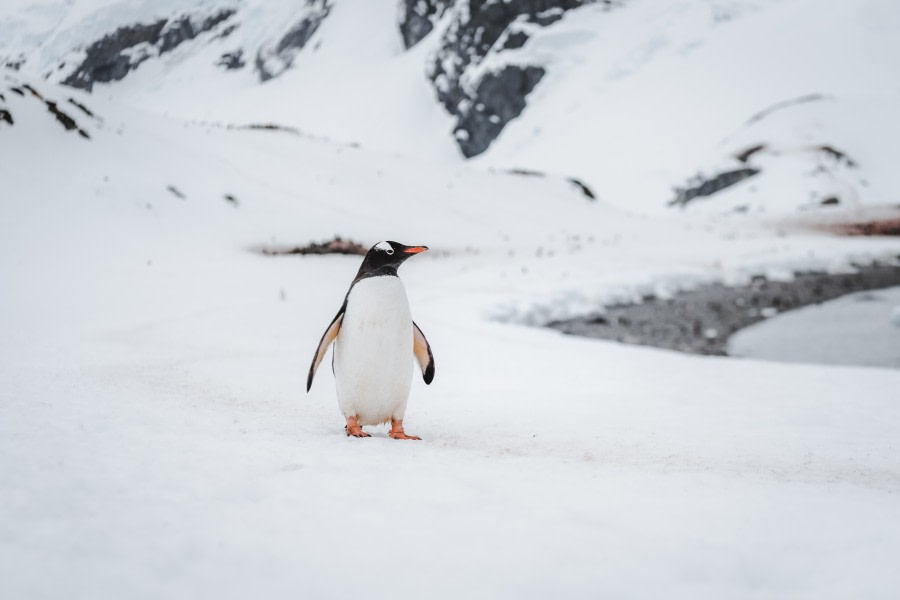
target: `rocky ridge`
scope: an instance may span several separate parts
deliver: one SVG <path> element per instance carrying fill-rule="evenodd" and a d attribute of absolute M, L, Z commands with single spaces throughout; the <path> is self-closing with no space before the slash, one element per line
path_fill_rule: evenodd
<path fill-rule="evenodd" d="M 136 24 L 120 27 L 85 48 L 83 59 L 62 82 L 66 85 L 91 91 L 94 84 L 120 80 L 146 60 L 170 52 L 183 43 L 215 28 L 235 15 L 234 9 L 224 9 L 205 16 L 186 14 L 172 19 L 161 19 L 149 24 Z M 222 34 L 226 35 L 231 32 L 226 29 Z"/>
<path fill-rule="evenodd" d="M 609 9 L 622 3 L 614 0 L 529 0 L 514 2 L 491 0 L 459 0 L 452 2 L 406 0 L 400 26 L 407 47 L 416 43 L 431 31 L 439 17 L 448 20 L 443 28 L 437 51 L 427 66 L 427 74 L 433 83 L 438 99 L 448 112 L 457 118 L 454 135 L 461 151 L 467 157 L 475 156 L 485 151 L 508 123 L 524 110 L 527 97 L 546 74 L 545 65 L 523 63 L 515 51 L 523 47 L 536 29 L 548 26 L 561 19 L 567 12 L 588 4 L 602 4 Z M 479 69 L 480 65 L 490 57 L 493 66 L 489 69 Z"/>

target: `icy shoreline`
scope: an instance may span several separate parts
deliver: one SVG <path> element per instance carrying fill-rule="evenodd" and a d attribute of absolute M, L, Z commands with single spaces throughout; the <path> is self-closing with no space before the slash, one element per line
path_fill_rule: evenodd
<path fill-rule="evenodd" d="M 726 355 L 729 340 L 736 332 L 777 314 L 834 299 L 848 294 L 900 285 L 900 264 L 858 266 L 856 272 L 836 274 L 813 271 L 798 273 L 790 281 L 780 281 L 758 276 L 744 286 L 728 286 L 721 283 L 711 283 L 692 290 L 678 292 L 670 298 L 648 297 L 639 303 L 604 306 L 596 313 L 580 317 L 550 322 L 548 326 L 568 334 L 604 339 L 707 355 Z"/>

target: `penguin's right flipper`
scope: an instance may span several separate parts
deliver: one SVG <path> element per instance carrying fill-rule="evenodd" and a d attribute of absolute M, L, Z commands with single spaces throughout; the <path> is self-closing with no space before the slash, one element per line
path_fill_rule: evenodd
<path fill-rule="evenodd" d="M 423 372 L 423 378 L 426 384 L 430 384 L 434 377 L 435 371 L 434 359 L 430 345 L 419 327 L 413 321 L 413 329 L 414 343 L 413 348 L 414 354 Z"/>
<path fill-rule="evenodd" d="M 345 308 L 343 305 L 323 335 L 321 339 L 309 370 L 307 382 L 307 391 L 310 390 L 315 373 L 318 367 L 327 351 L 328 347 L 334 340 L 338 334 L 341 326 Z"/>

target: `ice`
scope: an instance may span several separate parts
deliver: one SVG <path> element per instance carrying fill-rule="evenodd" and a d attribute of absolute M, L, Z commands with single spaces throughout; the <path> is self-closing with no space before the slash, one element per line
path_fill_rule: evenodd
<path fill-rule="evenodd" d="M 802 362 L 821 364 L 870 366 L 900 368 L 900 331 L 889 325 L 897 319 L 895 304 L 900 298 L 900 287 L 870 292 L 859 292 L 828 302 L 799 309 L 749 327 L 737 333 L 730 342 L 728 351 L 731 355 L 793 363 Z"/>

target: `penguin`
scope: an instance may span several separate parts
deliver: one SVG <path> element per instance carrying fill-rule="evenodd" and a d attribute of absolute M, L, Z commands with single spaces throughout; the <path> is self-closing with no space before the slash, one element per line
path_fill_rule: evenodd
<path fill-rule="evenodd" d="M 427 250 L 427 246 L 408 246 L 392 241 L 381 241 L 369 250 L 352 282 L 341 307 L 321 338 L 310 367 L 307 380 L 307 393 L 311 387 L 314 376 L 330 344 L 334 343 L 332 364 L 339 407 L 345 418 L 347 436 L 370 437 L 361 427 L 391 422 L 389 436 L 394 439 L 417 440 L 421 438 L 404 433 L 403 420 L 412 380 L 413 358 L 417 361 L 426 385 L 434 379 L 435 365 L 432 350 L 423 332 L 412 319 L 405 288 L 397 273 L 398 268 L 407 259 Z"/>

